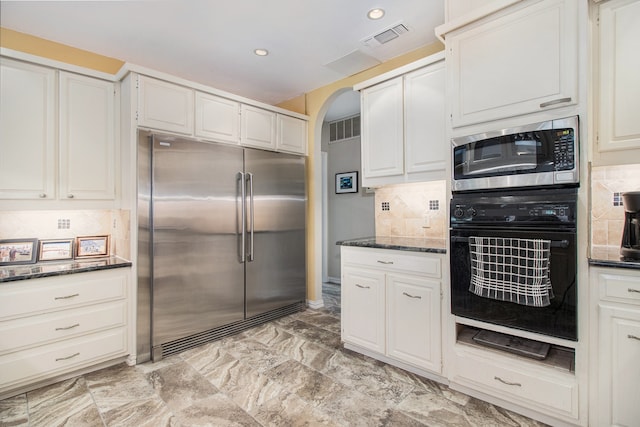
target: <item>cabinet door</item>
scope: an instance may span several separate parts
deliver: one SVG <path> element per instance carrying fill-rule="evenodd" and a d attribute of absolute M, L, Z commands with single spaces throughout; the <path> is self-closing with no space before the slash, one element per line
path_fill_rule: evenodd
<path fill-rule="evenodd" d="M 55 198 L 56 175 L 55 142 L 56 142 L 55 87 L 56 71 L 51 69 L 2 58 L 0 65 L 1 102 L 0 109 L 0 199 L 24 199 Z"/>
<path fill-rule="evenodd" d="M 598 425 L 625 426 L 637 425 L 640 415 L 640 406 L 638 402 L 637 388 L 640 383 L 640 322 L 640 309 L 625 309 L 613 307 L 606 304 L 600 304 L 600 322 L 598 347 L 600 351 L 599 364 L 599 389 L 600 419 Z"/>
<path fill-rule="evenodd" d="M 385 279 L 384 274 L 376 271 L 345 267 L 342 274 L 343 299 L 342 304 L 342 338 L 344 342 L 350 343 L 384 354 L 385 348 Z"/>
<path fill-rule="evenodd" d="M 408 276 L 389 274 L 387 278 L 387 356 L 439 373 L 441 372 L 441 361 L 440 282 Z"/>
<path fill-rule="evenodd" d="M 276 147 L 276 114 L 272 112 L 252 106 L 241 104 L 241 145 L 260 148 L 275 151 Z"/>
<path fill-rule="evenodd" d="M 139 88 L 138 121 L 139 126 L 169 131 L 189 135 L 193 135 L 194 111 L 194 90 L 144 76 L 139 76 L 138 84 Z"/>
<path fill-rule="evenodd" d="M 640 81 L 638 77 L 640 66 L 640 57 L 638 50 L 640 43 L 640 0 L 613 0 L 600 4 L 599 35 L 600 48 L 599 57 L 599 65 L 600 73 L 599 80 L 600 92 L 598 113 L 599 117 L 598 148 L 600 152 L 630 149 L 631 148 L 640 149 L 640 121 L 637 116 L 640 109 Z M 619 158 L 625 163 L 638 163 L 638 156 L 623 156 Z"/>
<path fill-rule="evenodd" d="M 294 154 L 307 155 L 307 121 L 279 114 L 277 116 L 277 143 L 276 147 L 278 151 L 289 152 Z"/>
<path fill-rule="evenodd" d="M 234 101 L 208 94 L 196 92 L 195 99 L 196 104 L 195 131 L 196 136 L 219 141 L 228 142 L 236 144 L 240 143 L 240 104 Z"/>
<path fill-rule="evenodd" d="M 449 35 L 447 39 L 447 65 L 451 70 L 452 127 L 454 127 L 520 115 L 577 103 L 577 69 L 578 57 L 577 2 L 573 0 L 545 0 L 528 5 L 513 6 L 513 11 L 491 17 Z"/>
<path fill-rule="evenodd" d="M 115 196 L 115 155 L 116 149 L 115 126 L 115 84 L 111 82 L 64 72 L 60 72 L 59 112 L 60 116 L 60 199 L 93 199 L 112 200 Z"/>
<path fill-rule="evenodd" d="M 404 175 L 404 131 L 403 98 L 403 79 L 399 77 L 363 90 L 361 94 L 362 112 L 362 157 L 363 179 L 376 177 Z M 363 185 L 367 184 L 363 180 Z"/>
<path fill-rule="evenodd" d="M 406 172 L 410 174 L 428 172 L 434 172 L 434 179 L 445 179 L 446 162 L 448 158 L 449 145 L 445 135 L 445 77 L 444 60 L 437 63 L 405 75 L 404 88 L 405 158 Z"/>

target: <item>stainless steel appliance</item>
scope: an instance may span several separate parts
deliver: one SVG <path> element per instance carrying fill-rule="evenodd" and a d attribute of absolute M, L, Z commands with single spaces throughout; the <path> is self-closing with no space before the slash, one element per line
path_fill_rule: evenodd
<path fill-rule="evenodd" d="M 453 139 L 453 191 L 461 191 L 553 185 L 557 186 L 576 185 L 579 181 L 579 151 L 578 116 L 559 119 Z"/>
<path fill-rule="evenodd" d="M 628 192 L 622 194 L 623 204 L 625 212 L 625 219 L 620 252 L 623 260 L 640 260 L 640 191 Z"/>
<path fill-rule="evenodd" d="M 305 236 L 306 191 L 305 186 L 305 159 L 297 156 L 205 142 L 155 133 L 139 132 L 139 200 L 138 361 L 154 360 L 302 309 L 306 298 Z"/>
<path fill-rule="evenodd" d="M 496 191 L 483 194 L 470 192 L 454 194 L 451 203 L 450 231 L 451 253 L 451 310 L 454 315 L 478 321 L 570 340 L 577 340 L 576 221 L 577 188 L 561 189 L 533 189 L 525 191 Z"/>

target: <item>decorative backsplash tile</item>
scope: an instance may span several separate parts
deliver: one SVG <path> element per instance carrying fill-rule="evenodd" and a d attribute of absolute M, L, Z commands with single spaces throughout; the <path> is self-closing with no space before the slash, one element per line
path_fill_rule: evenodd
<path fill-rule="evenodd" d="M 126 210 L 52 210 L 50 211 L 0 211 L 0 239 L 27 238 L 52 239 L 73 238 L 79 236 L 110 235 L 111 239 L 110 253 L 130 260 L 130 237 L 129 233 L 130 219 L 130 211 Z"/>
<path fill-rule="evenodd" d="M 624 209 L 622 202 L 621 194 L 628 191 L 640 191 L 640 175 L 639 170 L 640 164 L 627 165 L 600 167 L 594 167 L 591 172 L 591 255 L 596 257 L 599 252 L 618 249 L 621 243 L 624 221 Z"/>
<path fill-rule="evenodd" d="M 447 223 L 446 210 L 441 207 L 446 205 L 446 181 L 433 181 L 429 182 L 389 185 L 376 189 L 375 196 L 376 201 L 375 222 L 375 230 L 376 236 L 389 237 L 446 238 Z"/>

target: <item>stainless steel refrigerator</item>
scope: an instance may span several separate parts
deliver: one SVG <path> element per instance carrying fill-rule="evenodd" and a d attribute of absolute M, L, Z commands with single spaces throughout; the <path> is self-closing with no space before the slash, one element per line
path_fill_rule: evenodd
<path fill-rule="evenodd" d="M 298 156 L 206 142 L 162 134 L 141 131 L 139 135 L 138 166 L 138 361 L 154 360 L 304 308 L 306 295 L 305 230 L 306 190 L 305 185 L 305 159 Z"/>

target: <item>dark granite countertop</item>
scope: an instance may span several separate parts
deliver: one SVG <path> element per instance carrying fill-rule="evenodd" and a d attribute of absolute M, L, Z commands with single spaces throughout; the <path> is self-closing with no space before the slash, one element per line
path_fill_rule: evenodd
<path fill-rule="evenodd" d="M 117 268 L 130 267 L 132 262 L 113 256 L 108 258 L 77 260 L 72 260 L 52 262 L 44 262 L 33 264 L 24 264 L 0 266 L 0 283 L 7 282 L 30 279 L 63 275 Z"/>
<path fill-rule="evenodd" d="M 593 246 L 591 249 L 591 254 L 589 258 L 589 265 L 593 266 L 614 268 L 635 269 L 640 270 L 640 260 L 622 260 L 620 254 L 620 248 L 615 246 Z"/>
<path fill-rule="evenodd" d="M 385 249 L 402 250 L 407 251 L 436 253 L 446 254 L 446 239 L 440 239 L 413 238 L 403 237 L 367 237 L 363 238 L 345 240 L 336 242 L 337 245 L 346 246 L 364 247 Z"/>

